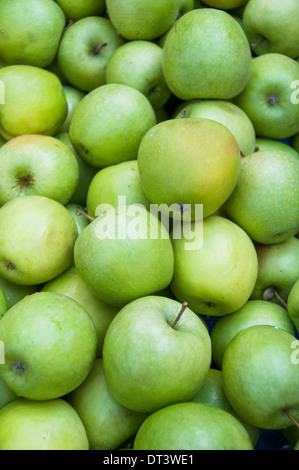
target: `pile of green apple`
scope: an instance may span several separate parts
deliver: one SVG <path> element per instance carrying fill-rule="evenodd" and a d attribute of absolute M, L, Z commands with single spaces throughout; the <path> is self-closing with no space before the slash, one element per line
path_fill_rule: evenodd
<path fill-rule="evenodd" d="M 280 432 L 289 449 L 299 449 L 299 0 L 1 0 L 0 8 L 0 347 L 0 450 L 255 450 L 264 431 Z M 168 207 L 176 207 L 167 225 L 165 217 Z M 202 244 L 191 243 L 196 233 L 202 233 Z M 158 216 L 151 212 L 152 205 L 162 208 Z M 180 238 L 173 235 L 177 226 L 183 228 Z M 157 233 L 157 237 L 139 237 L 140 233 Z"/>

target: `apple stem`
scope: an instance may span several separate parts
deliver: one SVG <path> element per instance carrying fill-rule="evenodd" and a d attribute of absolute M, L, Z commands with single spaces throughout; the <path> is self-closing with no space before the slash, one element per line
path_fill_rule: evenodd
<path fill-rule="evenodd" d="M 281 298 L 275 289 L 274 290 L 274 294 L 277 299 L 286 310 L 288 309 L 287 306 L 286 302 Z"/>
<path fill-rule="evenodd" d="M 81 210 L 77 210 L 75 214 L 78 216 L 84 215 L 82 216 L 84 216 L 88 219 L 92 221 L 95 220 L 94 218 L 89 215 L 85 212 Z"/>
<path fill-rule="evenodd" d="M 70 27 L 71 26 L 74 24 L 74 21 L 70 19 L 68 22 L 69 23 L 65 26 L 64 31 L 65 33 Z"/>
<path fill-rule="evenodd" d="M 187 114 L 187 113 L 186 109 L 184 109 L 181 114 L 181 118 L 186 118 Z"/>
<path fill-rule="evenodd" d="M 268 301 L 272 300 L 275 297 L 286 310 L 288 310 L 286 302 L 280 297 L 278 293 L 274 287 L 269 287 L 265 289 L 263 293 L 263 300 Z"/>
<path fill-rule="evenodd" d="M 245 158 L 245 154 L 241 151 L 240 152 L 241 156 L 244 158 Z"/>
<path fill-rule="evenodd" d="M 176 325 L 177 324 L 181 317 L 188 305 L 188 302 L 184 302 L 182 305 L 182 307 L 179 313 L 171 326 L 174 330 Z"/>
<path fill-rule="evenodd" d="M 102 44 L 97 46 L 93 51 L 94 55 L 99 55 L 100 52 L 103 47 L 107 46 L 107 43 L 106 42 Z"/>
<path fill-rule="evenodd" d="M 265 37 L 262 37 L 258 42 L 251 44 L 251 48 L 254 49 L 264 42 L 266 39 Z"/>
<path fill-rule="evenodd" d="M 293 418 L 288 409 L 284 409 L 285 412 L 294 425 L 298 428 L 299 428 L 299 423 Z"/>

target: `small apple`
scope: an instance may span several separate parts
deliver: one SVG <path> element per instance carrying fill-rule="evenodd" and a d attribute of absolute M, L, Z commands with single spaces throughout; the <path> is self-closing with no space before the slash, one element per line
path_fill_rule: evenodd
<path fill-rule="evenodd" d="M 0 410 L 10 403 L 20 398 L 20 397 L 11 390 L 10 389 L 3 381 L 4 380 L 0 379 Z"/>
<path fill-rule="evenodd" d="M 5 314 L 8 309 L 8 306 L 6 297 L 2 289 L 0 287 L 0 319 Z"/>
<path fill-rule="evenodd" d="M 218 318 L 212 330 L 211 335 L 213 358 L 214 363 L 218 369 L 222 368 L 223 357 L 229 343 L 240 331 L 252 326 L 264 324 L 269 325 L 276 326 L 295 336 L 295 330 L 290 318 L 285 310 L 282 306 L 263 300 L 249 300 L 245 305 L 238 310 L 224 317 Z"/>
<path fill-rule="evenodd" d="M 0 377 L 14 393 L 22 397 L 35 400 L 48 400 L 58 398 L 70 392 L 82 383 L 89 373 L 95 358 L 97 343 L 96 331 L 92 319 L 84 307 L 74 300 L 66 296 L 52 292 L 38 292 L 24 298 L 9 310 L 0 321 L 0 338 L 5 346 L 5 364 L 0 365 Z"/>
<path fill-rule="evenodd" d="M 299 160 L 299 153 L 292 146 L 281 141 L 272 139 L 268 139 L 257 137 L 256 142 L 256 146 L 255 150 L 256 152 L 261 151 L 274 149 L 275 150 L 279 150 L 283 151 L 292 155 Z"/>
<path fill-rule="evenodd" d="M 73 20 L 74 22 L 80 19 L 85 17 L 96 16 L 101 16 L 105 9 L 105 0 L 57 0 L 57 2 L 60 6 L 69 20 Z"/>
<path fill-rule="evenodd" d="M 29 195 L 35 195 L 44 196 L 55 200 L 64 205 L 70 201 L 79 181 L 79 166 L 73 153 L 67 145 L 54 137 L 39 135 L 23 135 L 14 138 L 7 142 L 0 150 L 0 205 L 3 205 L 12 199 Z"/>
<path fill-rule="evenodd" d="M 299 379 L 299 361 L 293 359 L 295 336 L 276 326 L 264 325 L 255 325 L 240 331 L 231 341 L 225 351 L 222 369 L 224 390 L 227 397 L 234 409 L 244 420 L 253 425 L 265 429 L 282 429 L 291 427 L 293 423 L 290 416 L 298 422 L 299 416 L 299 399 L 298 395 Z"/>
<path fill-rule="evenodd" d="M 40 196 L 25 196 L 10 201 L 0 208 L 0 226 L 6 228 L 0 232 L 0 275 L 12 283 L 26 286 L 41 284 L 50 280 L 57 276 L 67 269 L 73 261 L 73 254 L 74 246 L 78 233 L 74 219 L 65 207 L 52 199 Z"/>
<path fill-rule="evenodd" d="M 240 421 L 231 414 L 224 410 L 207 404 L 189 402 L 187 403 L 177 403 L 163 408 L 150 415 L 140 427 L 135 438 L 134 445 L 134 450 L 204 450 L 244 450 L 249 451 L 254 449 L 248 433 Z"/>
<path fill-rule="evenodd" d="M 69 85 L 63 85 L 63 87 L 68 106 L 68 113 L 66 118 L 64 122 L 58 131 L 58 134 L 64 133 L 68 133 L 69 131 L 70 125 L 74 111 L 79 103 L 85 95 L 83 92 Z"/>
<path fill-rule="evenodd" d="M 116 207 L 118 203 L 119 197 L 126 197 L 126 204 L 141 204 L 149 210 L 150 208 L 150 203 L 145 195 L 141 184 L 138 164 L 137 160 L 132 160 L 109 166 L 98 171 L 90 183 L 87 195 L 87 204 L 88 214 L 92 217 L 96 217 L 97 208 L 102 204 L 110 204 Z"/>
<path fill-rule="evenodd" d="M 19 135 L 32 134 L 42 134 L 54 136 L 66 118 L 68 109 L 65 95 L 62 84 L 57 76 L 48 70 L 37 67 L 25 65 L 12 65 L 0 69 L 0 81 L 4 82 L 5 92 L 5 104 L 0 105 L 0 132 L 5 139 L 8 140 Z"/>
<path fill-rule="evenodd" d="M 117 32 L 110 21 L 106 18 L 98 16 L 90 16 L 77 21 L 68 28 L 65 32 L 60 43 L 57 56 L 58 63 L 64 76 L 73 87 L 85 92 L 89 92 L 97 88 L 106 83 L 105 75 L 107 63 L 113 52 L 125 41 Z"/>
<path fill-rule="evenodd" d="M 89 450 L 89 444 L 84 426 L 78 415 L 72 407 L 64 400 L 59 398 L 55 400 L 43 401 L 33 401 L 21 398 L 9 404 L 0 411 L 0 450 L 19 450 L 23 451 L 38 450 L 56 450 L 85 451 Z"/>
<path fill-rule="evenodd" d="M 153 108 L 146 97 L 139 91 L 126 85 L 118 84 L 106 84 L 92 91 L 81 100 L 74 113 L 70 128 L 70 139 L 75 149 L 80 156 L 91 165 L 100 168 L 130 160 L 136 159 L 140 142 L 148 130 L 156 124 L 156 116 Z"/>
<path fill-rule="evenodd" d="M 287 299 L 287 308 L 288 314 L 296 329 L 299 334 L 299 276 L 297 280 L 295 283 L 294 283 L 290 291 L 289 295 Z"/>
<path fill-rule="evenodd" d="M 245 230 L 254 241 L 263 244 L 275 244 L 285 241 L 295 235 L 299 230 L 299 161 L 289 154 L 278 150 L 266 150 L 260 152 L 256 152 L 242 159 L 240 176 L 233 192 L 224 205 L 227 216 Z"/>
<path fill-rule="evenodd" d="M 145 296 L 127 304 L 116 316 L 109 326 L 104 340 L 103 351 L 103 367 L 107 386 L 118 402 L 131 410 L 144 413 L 151 413 L 173 403 L 182 402 L 191 400 L 203 381 L 210 367 L 211 361 L 211 343 L 209 334 L 206 326 L 198 316 L 184 304 L 165 297 L 153 296 Z"/>
<path fill-rule="evenodd" d="M 210 8 L 203 8 L 189 11 L 176 21 L 166 36 L 163 48 L 163 71 L 166 82 L 169 88 L 174 95 L 183 100 L 190 100 L 199 98 L 229 100 L 240 94 L 247 84 L 250 76 L 252 57 L 247 37 L 239 23 L 227 12 Z"/>
<path fill-rule="evenodd" d="M 39 286 L 35 285 L 32 286 L 20 285 L 15 284 L 0 276 L 0 288 L 5 295 L 7 302 L 7 308 L 9 309 L 14 305 L 20 300 L 27 295 L 30 295 L 39 290 Z"/>
<path fill-rule="evenodd" d="M 8 0 L 2 0 L 0 6 L 0 56 L 8 65 L 24 64 L 31 65 L 42 68 L 49 66 L 55 58 L 63 31 L 66 23 L 66 19 L 62 10 L 56 2 L 40 0 L 16 0 L 12 1 Z"/>

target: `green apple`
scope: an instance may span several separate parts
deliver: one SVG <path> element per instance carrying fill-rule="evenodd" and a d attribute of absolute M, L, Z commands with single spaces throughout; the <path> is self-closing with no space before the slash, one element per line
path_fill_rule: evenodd
<path fill-rule="evenodd" d="M 18 395 L 13 392 L 3 381 L 4 380 L 0 379 L 0 410 L 10 403 L 18 399 L 19 399 Z"/>
<path fill-rule="evenodd" d="M 41 284 L 50 280 L 57 276 L 67 269 L 73 261 L 73 251 L 78 232 L 74 219 L 66 208 L 58 202 L 52 199 L 36 195 L 13 199 L 0 208 L 0 226 L 6 228 L 0 232 L 0 275 L 12 283 L 26 286 Z"/>
<path fill-rule="evenodd" d="M 0 69 L 0 81 L 4 82 L 5 92 L 5 104 L 0 105 L 0 133 L 7 140 L 19 135 L 30 134 L 38 134 L 55 135 L 67 116 L 68 107 L 63 87 L 58 77 L 50 71 L 37 67 L 25 65 L 12 65 Z"/>
<path fill-rule="evenodd" d="M 190 100 L 192 101 L 183 102 L 175 111 L 174 118 L 200 118 L 216 120 L 226 126 L 234 136 L 242 153 L 246 155 L 253 153 L 256 146 L 256 137 L 253 125 L 248 117 L 243 110 L 230 101 L 216 100 Z"/>
<path fill-rule="evenodd" d="M 91 92 L 81 100 L 74 113 L 70 128 L 70 139 L 75 149 L 80 156 L 91 165 L 100 168 L 130 160 L 136 159 L 140 142 L 148 130 L 156 124 L 156 116 L 153 108 L 146 97 L 136 89 L 122 84 L 106 84 Z"/>
<path fill-rule="evenodd" d="M 251 439 L 253 447 L 256 445 L 260 436 L 260 429 L 253 426 L 247 423 L 241 418 L 239 417 L 230 404 L 224 392 L 223 385 L 223 381 L 222 374 L 221 370 L 210 368 L 208 372 L 202 385 L 191 401 L 198 403 L 204 403 L 224 410 L 236 417 L 243 425 L 247 431 Z"/>
<path fill-rule="evenodd" d="M 275 150 L 280 150 L 288 153 L 292 155 L 299 160 L 299 153 L 292 146 L 281 141 L 272 139 L 268 139 L 257 137 L 256 142 L 256 146 L 255 151 L 261 151 L 274 149 Z"/>
<path fill-rule="evenodd" d="M 7 299 L 6 298 L 5 294 L 1 288 L 0 289 L 0 319 L 5 314 L 8 309 Z"/>
<path fill-rule="evenodd" d="M 219 209 L 232 193 L 238 180 L 241 160 L 239 148 L 235 138 L 226 126 L 217 121 L 208 119 L 185 118 L 183 119 L 171 119 L 157 124 L 150 129 L 143 138 L 138 151 L 138 163 L 142 187 L 147 197 L 152 204 L 160 205 L 165 204 L 169 207 L 178 204 L 186 204 L 190 211 L 192 220 L 196 218 L 196 204 L 203 204 L 203 216 L 206 217 Z M 183 215 L 179 212 L 179 217 Z"/>
<path fill-rule="evenodd" d="M 85 95 L 82 91 L 75 88 L 69 85 L 63 85 L 63 87 L 67 102 L 68 106 L 68 114 L 64 122 L 61 126 L 58 132 L 59 134 L 64 133 L 68 133 L 69 131 L 70 125 L 74 111 L 81 100 Z"/>
<path fill-rule="evenodd" d="M 291 140 L 291 144 L 292 148 L 294 148 L 295 152 L 296 150 L 298 154 L 299 152 L 299 133 L 294 136 L 293 136 Z"/>
<path fill-rule="evenodd" d="M 57 60 L 63 74 L 72 86 L 84 92 L 88 92 L 106 83 L 105 75 L 107 63 L 113 52 L 125 41 L 119 35 L 108 18 L 97 16 L 90 16 L 77 21 L 66 30 L 62 38 L 58 51 Z"/>
<path fill-rule="evenodd" d="M 60 140 L 69 147 L 75 156 L 77 160 L 79 167 L 79 178 L 78 183 L 74 192 L 69 202 L 73 204 L 78 204 L 86 207 L 86 203 L 88 191 L 91 182 L 93 178 L 97 172 L 97 169 L 88 164 L 85 160 L 80 157 L 74 148 L 70 139 L 69 133 L 64 132 L 56 135 L 56 138 Z"/>
<path fill-rule="evenodd" d="M 0 57 L 8 64 L 12 65 L 21 64 L 25 64 L 43 68 L 49 66 L 55 58 L 66 22 L 65 16 L 62 10 L 56 2 L 40 0 L 16 0 L 12 1 L 8 0 L 2 0 L 0 7 Z"/>
<path fill-rule="evenodd" d="M 295 335 L 294 327 L 288 315 L 282 306 L 263 300 L 249 300 L 245 305 L 238 310 L 224 317 L 218 318 L 212 330 L 211 335 L 213 357 L 213 361 L 218 369 L 222 369 L 223 356 L 230 342 L 241 330 L 256 325 L 269 325 L 276 326 L 284 330 L 293 335 Z"/>
<path fill-rule="evenodd" d="M 128 40 L 134 40 L 139 39 L 148 40 L 152 40 L 157 38 L 167 31 L 175 22 L 178 16 L 183 3 L 182 0 L 149 0 L 145 3 L 138 0 L 106 0 L 107 12 L 112 23 L 121 36 Z"/>
<path fill-rule="evenodd" d="M 0 148 L 7 142 L 1 135 L 0 137 Z"/>
<path fill-rule="evenodd" d="M 172 95 L 165 81 L 162 69 L 162 56 L 163 52 L 161 47 L 154 42 L 142 40 L 136 40 L 127 42 L 116 49 L 109 60 L 106 69 L 106 83 L 119 83 L 130 86 L 137 89 L 145 95 L 155 109 L 163 107 Z"/>
<path fill-rule="evenodd" d="M 96 296 L 103 301 L 118 307 L 122 307 L 129 302 L 139 297 L 146 296 L 163 289 L 169 285 L 172 278 L 174 261 L 172 244 L 168 232 L 155 215 L 148 211 L 142 206 L 135 204 L 128 206 L 111 207 L 101 213 L 94 221 L 89 224 L 76 240 L 74 252 L 75 265 L 86 284 Z"/>
<path fill-rule="evenodd" d="M 150 208 L 150 203 L 144 193 L 141 183 L 138 164 L 137 160 L 132 160 L 109 166 L 98 171 L 90 183 L 87 195 L 87 204 L 88 214 L 93 217 L 95 217 L 99 205 L 104 204 L 109 204 L 116 207 L 120 197 L 126 197 L 126 204 L 141 204 L 149 210 Z"/>
<path fill-rule="evenodd" d="M 9 201 L 16 198 L 28 195 L 35 195 L 44 196 L 55 200 L 64 205 L 70 201 L 79 181 L 79 166 L 76 158 L 73 153 L 67 145 L 54 137 L 41 135 L 23 135 L 14 138 L 7 142 L 0 150 L 0 205 L 3 205 Z"/>
<path fill-rule="evenodd" d="M 287 301 L 287 308 L 288 314 L 296 329 L 299 334 L 299 277 L 293 285 L 288 296 Z"/>
<path fill-rule="evenodd" d="M 280 303 L 279 298 L 286 302 L 291 289 L 293 285 L 299 277 L 299 239 L 296 237 L 292 237 L 281 243 L 267 245 L 259 244 L 255 245 L 258 258 L 259 266 L 257 281 L 251 296 L 252 299 L 263 299 L 264 295 L 267 300 L 271 300 L 271 290 L 267 292 L 267 290 L 273 288 L 273 301 Z M 276 298 L 277 293 L 279 297 Z"/>
<path fill-rule="evenodd" d="M 253 50 L 256 55 L 260 55 L 270 53 L 280 53 L 295 59 L 299 56 L 299 41 L 298 4 L 297 0 L 285 0 L 282 2 L 279 0 L 250 0 L 247 4 L 243 14 L 243 23 L 246 34 Z"/>
<path fill-rule="evenodd" d="M 78 235 L 83 231 L 90 222 L 89 218 L 85 216 L 85 207 L 82 206 L 78 204 L 73 203 L 69 203 L 65 205 L 65 206 L 72 216 L 73 217 L 77 227 L 78 233 Z"/>
<path fill-rule="evenodd" d="M 175 262 L 173 279 L 170 285 L 173 292 L 178 301 L 187 301 L 191 309 L 200 315 L 215 316 L 222 316 L 233 312 L 242 307 L 249 299 L 256 281 L 258 270 L 258 262 L 255 248 L 252 241 L 243 229 L 233 222 L 217 215 L 212 215 L 202 221 L 193 222 L 189 232 L 194 233 L 198 230 L 203 230 L 203 242 L 201 246 L 188 249 L 189 237 L 183 234 L 182 238 L 173 239 L 174 257 Z"/>
<path fill-rule="evenodd" d="M 278 139 L 288 138 L 299 132 L 299 106 L 296 105 L 295 94 L 292 84 L 298 80 L 299 72 L 299 63 L 293 59 L 282 54 L 274 53 L 268 53 L 252 59 L 252 68 L 250 78 L 245 88 L 233 101 L 248 115 L 254 126 L 256 133 L 259 137 Z"/>
<path fill-rule="evenodd" d="M 238 419 L 231 414 L 224 410 L 207 404 L 190 402 L 188 403 L 178 403 L 168 406 L 153 413 L 147 418 L 138 430 L 134 443 L 134 450 L 202 450 L 244 450 L 248 451 L 253 450 L 253 446 L 247 431 Z M 191 456 L 186 456 L 187 460 Z"/>
<path fill-rule="evenodd" d="M 297 422 L 299 418 L 299 400 L 298 396 L 299 378 L 299 361 L 293 358 L 293 348 L 296 337 L 276 326 L 264 325 L 255 325 L 240 331 L 231 341 L 225 351 L 222 368 L 224 392 L 234 409 L 244 420 L 253 425 L 265 429 L 281 429 L 290 427 L 294 424 L 288 416 L 288 412 Z"/>
<path fill-rule="evenodd" d="M 106 384 L 103 368 L 103 362 L 101 358 L 95 360 L 92 370 L 83 383 L 72 392 L 66 396 L 66 400 L 72 405 L 80 417 L 86 430 L 88 439 L 90 446 L 90 450 L 112 450 L 116 449 L 127 440 L 135 435 L 147 415 L 129 410 L 116 401 Z"/>
<path fill-rule="evenodd" d="M 92 16 L 100 16 L 104 12 L 105 8 L 105 0 L 57 0 L 57 2 L 60 6 L 64 12 L 67 18 L 71 20 L 76 21 L 82 18 Z"/>
<path fill-rule="evenodd" d="M 168 33 L 163 46 L 163 71 L 166 82 L 169 88 L 174 95 L 183 100 L 190 100 L 199 98 L 229 100 L 240 94 L 247 84 L 250 76 L 252 57 L 248 41 L 240 24 L 226 11 L 209 8 L 191 10 L 177 20 L 175 24 Z"/>
<path fill-rule="evenodd" d="M 39 290 L 39 286 L 35 285 L 32 286 L 20 285 L 15 284 L 0 276 L 0 288 L 4 293 L 7 301 L 7 305 L 8 309 L 14 305 L 20 300 L 27 295 L 30 295 Z"/>
<path fill-rule="evenodd" d="M 55 400 L 44 401 L 42 402 L 21 398 L 6 406 L 0 412 L 0 450 L 18 450 L 25 451 L 52 450 L 89 451 L 89 445 L 85 429 L 82 422 L 73 407 L 64 400 L 59 398 Z"/>
<path fill-rule="evenodd" d="M 10 309 L 0 321 L 0 338 L 5 346 L 5 364 L 0 366 L 0 376 L 13 392 L 22 397 L 35 400 L 48 400 L 58 398 L 72 391 L 83 382 L 89 373 L 95 359 L 97 344 L 97 337 L 95 327 L 90 316 L 84 307 L 73 299 L 64 295 L 52 292 L 37 292 L 29 296 L 27 296 Z"/>
<path fill-rule="evenodd" d="M 75 267 L 71 267 L 59 276 L 43 286 L 41 290 L 43 292 L 52 292 L 65 295 L 80 303 L 87 311 L 92 319 L 97 332 L 97 357 L 102 356 L 103 341 L 108 327 L 115 316 L 119 309 L 100 300 L 93 294 L 81 277 Z"/>
<path fill-rule="evenodd" d="M 176 301 L 165 297 L 155 296 L 145 296 L 127 304 L 116 316 L 109 326 L 104 340 L 103 351 L 103 366 L 107 386 L 118 402 L 131 410 L 144 413 L 151 413 L 168 405 L 191 400 L 203 381 L 210 367 L 211 361 L 211 340 L 205 324 L 192 310 Z"/>
<path fill-rule="evenodd" d="M 249 1 L 247 0 L 204 0 L 204 4 L 213 8 L 216 8 L 224 10 L 229 10 L 233 9 L 238 8 L 244 5 Z"/>
<path fill-rule="evenodd" d="M 242 227 L 254 241 L 263 244 L 275 244 L 285 241 L 295 235 L 299 230 L 299 161 L 288 153 L 277 150 L 267 150 L 256 152 L 242 159 L 240 176 L 234 191 L 224 205 L 225 210 L 229 218 Z"/>

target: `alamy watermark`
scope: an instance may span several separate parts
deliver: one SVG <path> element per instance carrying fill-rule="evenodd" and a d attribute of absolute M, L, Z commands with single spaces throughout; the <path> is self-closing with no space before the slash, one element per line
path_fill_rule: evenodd
<path fill-rule="evenodd" d="M 291 354 L 291 360 L 292 364 L 296 365 L 299 364 L 299 340 L 294 340 L 291 344 L 291 349 L 295 349 L 294 350 Z"/>
<path fill-rule="evenodd" d="M 291 100 L 292 104 L 294 104 L 298 105 L 299 103 L 299 80 L 296 80 L 291 83 L 291 88 L 296 90 L 291 94 Z"/>
<path fill-rule="evenodd" d="M 0 340 L 0 365 L 6 364 L 5 363 L 5 347 L 3 341 Z"/>

